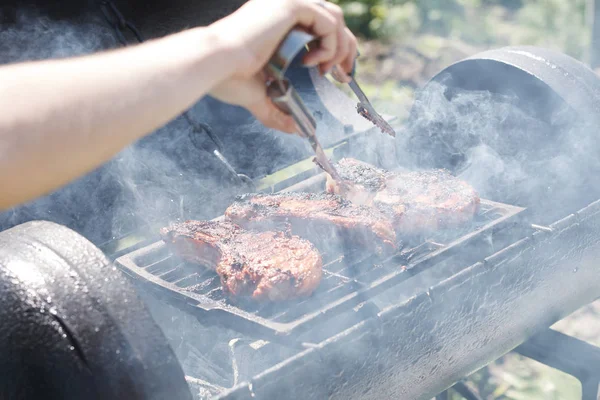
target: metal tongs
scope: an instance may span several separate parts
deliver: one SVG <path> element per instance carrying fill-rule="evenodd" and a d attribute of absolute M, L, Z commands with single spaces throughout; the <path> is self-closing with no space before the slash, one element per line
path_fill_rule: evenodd
<path fill-rule="evenodd" d="M 299 30 L 292 30 L 281 44 L 267 65 L 266 72 L 269 79 L 267 93 L 274 104 L 285 113 L 292 116 L 299 130 L 299 134 L 307 138 L 315 154 L 318 165 L 336 181 L 343 185 L 343 181 L 327 157 L 316 135 L 316 121 L 294 88 L 285 76 L 287 69 L 299 53 L 315 40 L 314 36 Z"/>
<path fill-rule="evenodd" d="M 395 132 L 391 126 L 377 113 L 367 97 L 362 90 L 354 78 L 356 69 L 356 61 L 355 59 L 350 76 L 351 80 L 347 83 L 359 100 L 356 109 L 359 114 L 379 128 L 382 132 L 394 137 L 396 136 Z M 342 81 L 341 76 L 342 72 L 336 67 L 333 69 L 332 74 L 337 80 Z"/>
<path fill-rule="evenodd" d="M 276 106 L 285 113 L 292 116 L 298 127 L 300 134 L 307 138 L 316 155 L 316 163 L 345 189 L 349 189 L 347 182 L 343 181 L 336 170 L 327 157 L 316 136 L 316 121 L 294 88 L 285 76 L 287 69 L 302 50 L 306 49 L 311 43 L 315 41 L 315 37 L 305 32 L 298 30 L 292 30 L 279 46 L 267 65 L 266 72 L 269 79 L 267 90 L 267 94 Z M 360 101 L 357 107 L 357 111 L 376 125 L 383 131 L 395 137 L 394 131 L 380 115 L 375 112 L 372 106 L 353 78 L 349 85 L 357 95 Z M 352 75 L 355 73 L 353 68 Z"/>

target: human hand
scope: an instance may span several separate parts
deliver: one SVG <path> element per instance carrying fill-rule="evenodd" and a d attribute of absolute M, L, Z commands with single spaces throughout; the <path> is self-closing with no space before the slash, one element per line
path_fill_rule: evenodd
<path fill-rule="evenodd" d="M 310 0 L 250 0 L 234 13 L 216 22 L 209 27 L 219 40 L 232 48 L 235 55 L 233 60 L 237 65 L 233 74 L 213 88 L 209 94 L 222 101 L 244 107 L 266 126 L 289 133 L 295 132 L 297 128 L 292 118 L 281 111 L 271 102 L 266 93 L 266 77 L 263 69 L 281 41 L 294 27 L 300 27 L 320 39 L 320 45 L 307 53 L 303 61 L 306 66 L 317 66 L 323 74 L 329 72 L 335 66 L 350 75 L 357 53 L 357 41 L 345 24 L 342 10 L 335 4 Z M 335 78 L 341 81 L 349 79 L 341 74 L 334 74 Z"/>

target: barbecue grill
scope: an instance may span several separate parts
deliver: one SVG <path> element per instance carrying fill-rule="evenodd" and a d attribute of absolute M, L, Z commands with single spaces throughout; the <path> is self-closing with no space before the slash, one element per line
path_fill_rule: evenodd
<path fill-rule="evenodd" d="M 589 69 L 569 57 L 539 48 L 523 47 L 491 50 L 445 68 L 420 91 L 407 122 L 386 117 L 398 133 L 395 143 L 354 112 L 355 102 L 322 77 L 306 69 L 290 70 L 290 78 L 317 119 L 319 137 L 330 158 L 354 157 L 385 168 L 443 167 L 481 183 L 482 208 L 470 225 L 424 237 L 404 239 L 397 254 L 383 259 L 358 249 L 342 254 L 324 254 L 324 277 L 315 294 L 306 300 L 279 304 L 236 303 L 224 297 L 218 277 L 212 271 L 180 262 L 157 238 L 158 228 L 178 218 L 207 218 L 190 210 L 169 213 L 149 224 L 143 217 L 122 221 L 118 234 L 100 235 L 93 240 L 134 285 L 178 357 L 195 398 L 242 399 L 291 397 L 290 387 L 302 398 L 355 398 L 444 399 L 444 391 L 453 386 L 467 398 L 478 398 L 459 382 L 464 377 L 513 350 L 576 376 L 582 383 L 583 399 L 596 399 L 599 381 L 600 349 L 547 328 L 600 295 L 596 256 L 600 252 L 600 186 L 593 179 L 600 171 L 597 142 L 590 127 L 600 122 L 600 81 Z M 251 177 L 258 192 L 323 191 L 325 177 L 311 161 L 311 150 L 286 137 L 278 145 L 295 149 L 279 158 L 270 171 L 253 170 L 249 162 L 234 163 L 237 170 Z M 51 228 L 34 225 L 0 234 L 5 249 L 37 248 L 40 241 L 73 265 L 83 262 L 71 251 L 58 251 L 60 241 L 52 240 Z M 255 127 L 240 110 L 209 100 L 201 105 L 230 120 L 221 122 L 214 116 L 208 122 L 214 134 L 221 137 L 224 153 L 235 162 L 235 152 L 228 152 L 228 127 Z M 162 348 L 156 355 L 139 350 L 139 362 L 148 373 L 128 376 L 128 383 L 174 373 L 173 383 L 180 371 L 173 367 L 171 350 Z M 118 343 L 145 343 L 142 327 L 152 332 L 153 344 L 164 340 L 145 319 L 144 310 L 136 303 L 135 309 L 146 322 L 136 326 L 134 312 L 122 314 L 113 332 L 124 332 Z M 481 149 L 503 161 L 503 168 L 481 168 Z M 86 313 L 78 310 L 77 330 L 70 331 L 69 338 L 86 334 Z M 181 142 L 184 166 L 193 165 L 193 142 Z M 107 309 L 129 308 L 111 290 L 106 296 Z M 110 361 L 110 351 L 94 354 L 89 346 L 80 346 L 81 355 Z M 135 328 L 130 333 L 122 322 L 129 317 Z M 114 283 L 121 291 L 129 293 L 128 284 Z M 212 219 L 223 213 L 211 205 Z M 142 146 L 151 146 L 161 132 Z M 156 36 L 168 28 L 161 26 L 154 32 Z M 104 267 L 103 274 L 117 274 Z M 112 376 L 105 369 L 99 376 Z M 121 358 L 115 365 L 126 366 Z"/>
<path fill-rule="evenodd" d="M 513 349 L 573 374 L 583 382 L 583 398 L 595 398 L 598 379 L 593 367 L 597 361 L 586 345 L 552 331 L 544 332 L 551 324 L 599 296 L 595 286 L 598 276 L 589 258 L 597 244 L 598 190 L 592 187 L 567 209 L 554 206 L 570 196 L 558 194 L 547 199 L 520 187 L 507 188 L 508 182 L 498 181 L 495 190 L 487 193 L 496 201 L 482 200 L 482 208 L 470 227 L 404 242 L 399 253 L 387 259 L 378 259 L 371 254 L 325 254 L 324 280 L 314 296 L 301 302 L 274 305 L 234 304 L 223 297 L 218 277 L 213 272 L 185 264 L 169 253 L 160 241 L 146 241 L 134 248 L 117 253 L 115 264 L 139 286 L 207 325 L 216 324 L 241 333 L 250 343 L 245 350 L 262 360 L 265 354 L 282 354 L 279 345 L 288 349 L 288 358 L 226 391 L 217 398 L 276 398 L 285 395 L 292 386 L 310 398 L 390 398 L 423 399 L 433 397 L 472 372 Z M 521 56 L 545 65 L 549 55 L 545 50 L 516 48 L 486 53 L 445 69 L 423 89 L 413 112 L 417 113 L 429 88 L 442 82 L 447 91 L 474 90 L 474 83 L 464 78 L 489 65 L 503 85 L 486 80 L 484 74 L 475 89 L 496 92 L 513 90 L 520 103 L 534 102 L 528 111 L 547 124 L 546 140 L 557 141 L 564 129 L 575 129 L 573 119 L 556 120 L 549 108 L 559 113 L 579 109 L 577 123 L 594 124 L 597 115 L 586 113 L 597 97 L 590 87 L 598 83 L 585 71 L 588 81 L 582 79 L 582 68 L 572 60 L 559 56 L 547 69 L 513 58 Z M 393 154 L 402 166 L 405 148 L 419 149 L 419 164 L 425 167 L 444 167 L 460 173 L 466 169 L 458 159 L 438 150 L 435 139 L 429 138 L 429 150 L 418 139 L 424 123 L 414 113 L 403 127 L 404 138 Z M 371 150 L 386 146 L 384 140 L 367 128 L 328 144 L 333 159 L 351 156 L 379 165 L 391 155 Z M 323 190 L 325 178 L 316 168 L 308 168 L 281 181 L 269 175 L 256 185 L 265 192 Z M 572 367 L 573 362 L 548 355 L 539 350 L 548 347 L 549 338 L 592 355 L 588 367 Z M 592 96 L 589 102 L 549 77 L 556 69 L 570 76 Z M 519 90 L 526 76 L 528 93 L 546 100 L 539 105 Z M 560 294 L 562 287 L 578 287 L 577 293 Z M 438 132 L 453 130 L 436 120 Z M 526 157 L 534 158 L 535 149 L 525 148 Z M 320 105 L 334 117 L 339 108 L 332 112 L 325 102 Z M 328 86 L 312 76 L 316 88 Z M 335 104 L 347 104 L 338 97 Z M 336 93 L 332 87 L 323 92 Z M 363 151 L 368 142 L 370 151 Z"/>

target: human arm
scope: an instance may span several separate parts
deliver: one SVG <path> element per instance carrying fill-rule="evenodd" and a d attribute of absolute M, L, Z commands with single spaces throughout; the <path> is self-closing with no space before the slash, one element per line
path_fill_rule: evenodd
<path fill-rule="evenodd" d="M 224 45 L 214 45 L 214 39 L 207 28 L 199 28 L 130 48 L 79 58 L 10 65 L 0 68 L 0 160 L 0 208 L 6 208 L 47 193 L 92 170 L 109 159 L 127 145 L 164 124 L 190 106 L 211 88 L 211 82 L 223 80 L 232 72 L 225 67 L 236 52 Z"/>
<path fill-rule="evenodd" d="M 277 111 L 266 97 L 261 70 L 279 42 L 294 26 L 300 25 L 323 39 L 321 48 L 307 55 L 306 63 L 328 69 L 331 63 L 348 65 L 353 37 L 348 32 L 340 40 L 340 33 L 345 27 L 336 13 L 307 0 L 251 0 L 238 11 L 208 27 L 197 28 L 127 48 L 78 58 L 24 63 L 0 67 L 0 203 L 0 209 L 5 209 L 47 193 L 90 171 L 109 159 L 124 147 L 168 122 L 208 93 L 226 102 L 245 106 L 267 125 L 290 133 L 294 128 L 292 119 Z"/>

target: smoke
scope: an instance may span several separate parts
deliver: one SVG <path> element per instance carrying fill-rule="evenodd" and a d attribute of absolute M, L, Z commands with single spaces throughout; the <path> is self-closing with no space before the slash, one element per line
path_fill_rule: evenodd
<path fill-rule="evenodd" d="M 594 178 L 600 167 L 594 130 L 572 110 L 558 102 L 541 101 L 534 95 L 525 102 L 515 88 L 520 82 L 507 83 L 504 91 L 472 90 L 460 89 L 443 80 L 430 84 L 420 93 L 404 132 L 398 134 L 396 153 L 378 151 L 379 157 L 371 156 L 385 166 L 410 169 L 442 167 L 450 169 L 475 187 L 485 198 L 531 208 L 538 223 L 550 223 L 599 197 Z M 71 227 L 97 243 L 121 236 L 141 227 L 146 233 L 155 234 L 156 228 L 175 220 L 211 218 L 221 213 L 237 193 L 237 188 L 229 179 L 227 173 L 214 157 L 196 147 L 189 135 L 197 135 L 181 117 L 124 150 L 105 166 L 50 195 L 0 215 L 0 230 L 33 219 L 48 219 Z M 98 13 L 85 14 L 76 22 L 55 20 L 42 16 L 33 9 L 19 9 L 11 22 L 3 22 L 0 31 L 0 60 L 5 63 L 80 55 L 118 46 L 114 34 Z M 224 153 L 238 171 L 256 178 L 273 172 L 307 155 L 307 144 L 297 138 L 274 133 L 264 127 L 243 110 L 206 97 L 191 109 L 191 118 L 208 124 L 225 144 Z M 157 303 L 151 307 L 188 372 L 221 387 L 230 387 L 232 372 L 221 360 L 230 361 L 230 341 L 241 338 L 234 332 L 205 327 L 193 318 Z M 440 279 L 434 270 L 434 276 L 419 275 L 420 286 L 414 280 L 388 291 L 376 301 L 381 308 L 423 290 Z M 365 153 L 373 153 L 383 139 L 366 143 Z M 244 380 L 262 370 L 263 364 L 244 374 Z M 453 259 L 454 268 L 464 267 L 466 261 Z M 475 259 L 480 252 L 494 249 L 493 245 L 469 256 Z M 285 355 L 281 348 L 275 358 Z M 209 140 L 203 136 L 198 142 Z"/>
<path fill-rule="evenodd" d="M 213 147 L 203 132 L 195 132 L 182 116 L 117 154 L 112 160 L 95 171 L 48 195 L 0 214 L 0 230 L 32 220 L 40 219 L 53 221 L 72 228 L 99 245 L 140 229 L 147 235 L 156 235 L 159 228 L 177 220 L 214 218 L 223 212 L 240 190 L 220 163 L 212 154 L 197 147 Z M 145 300 L 175 350 L 187 373 L 193 376 L 196 385 L 203 380 L 212 383 L 203 389 L 214 392 L 215 388 L 231 387 L 240 380 L 247 379 L 270 366 L 248 354 L 250 339 L 233 331 L 203 325 L 193 318 L 146 295 Z M 0 19 L 0 63 L 10 63 L 84 55 L 119 46 L 114 33 L 96 8 L 69 20 L 49 18 L 36 8 L 17 8 L 14 15 Z M 189 111 L 191 119 L 208 125 L 224 144 L 222 151 L 238 172 L 257 178 L 275 171 L 294 160 L 304 158 L 309 146 L 299 138 L 277 133 L 267 129 L 243 109 L 227 105 L 210 98 L 204 98 Z"/>
<path fill-rule="evenodd" d="M 199 398 L 208 398 L 251 378 L 272 366 L 274 356 L 279 360 L 293 355 L 295 351 L 280 345 L 270 344 L 270 352 L 259 351 L 261 345 L 261 341 L 245 336 L 237 331 L 220 326 L 207 326 L 202 324 L 201 320 L 190 314 L 186 314 L 151 295 L 141 292 L 141 297 L 148 306 L 153 317 L 159 324 L 181 363 L 186 374 L 192 377 L 192 390 L 199 389 L 200 393 L 194 393 Z"/>
<path fill-rule="evenodd" d="M 510 87 L 521 85 L 521 81 L 507 82 L 503 92 L 485 91 L 485 84 L 481 90 L 463 89 L 448 85 L 449 80 L 443 78 L 426 86 L 418 95 L 404 133 L 397 142 L 400 166 L 410 168 L 447 168 L 473 185 L 484 198 L 514 205 L 528 207 L 540 222 L 549 223 L 574 211 L 593 200 L 598 191 L 585 185 L 591 181 L 600 167 L 600 163 L 592 150 L 598 147 L 594 138 L 594 130 L 590 123 L 593 119 L 580 115 L 559 99 L 546 99 L 540 102 L 534 93 L 529 96 L 513 91 Z"/>
<path fill-rule="evenodd" d="M 0 28 L 0 62 L 5 64 L 33 60 L 46 59 L 88 54 L 103 49 L 115 47 L 116 42 L 111 31 L 96 14 L 82 14 L 76 23 L 60 20 L 55 20 L 41 15 L 38 9 L 31 7 L 23 7 L 11 11 L 8 6 L 1 9 L 2 16 Z M 101 168 L 60 191 L 27 204 L 0 214 L 0 228 L 4 229 L 34 219 L 44 219 L 54 221 L 72 227 L 81 232 L 87 232 L 92 240 L 107 232 L 103 229 L 102 214 L 97 211 L 104 209 L 104 204 L 112 202 L 112 184 L 103 173 Z M 98 229 L 89 229 L 96 225 Z"/>
<path fill-rule="evenodd" d="M 194 146 L 205 142 L 211 148 L 208 137 L 203 133 L 194 132 L 185 119 L 180 117 L 124 150 L 106 165 L 49 195 L 0 214 L 0 230 L 34 219 L 46 219 L 68 226 L 98 244 L 123 236 L 137 229 L 142 229 L 144 234 L 156 235 L 158 227 L 174 220 L 212 218 L 221 213 L 240 189 L 234 185 L 228 172 L 212 154 Z M 20 7 L 9 13 L 8 8 L 2 9 L 3 17 L 0 32 L 0 62 L 9 63 L 83 55 L 119 46 L 114 32 L 96 6 L 72 19 L 52 19 L 35 7 Z M 292 159 L 300 159 L 305 147 L 299 139 L 275 133 L 265 128 L 243 109 L 223 104 L 207 97 L 198 102 L 189 112 L 194 121 L 207 123 L 224 144 L 222 152 L 239 172 L 255 178 L 274 172 Z"/>
<path fill-rule="evenodd" d="M 8 18 L 8 13 L 7 9 L 0 10 L 3 17 L 0 21 L 0 55 L 2 64 L 74 56 L 88 54 L 104 49 L 116 47 L 117 42 L 112 31 L 100 16 L 93 13 L 81 15 L 77 22 L 52 19 L 40 13 L 39 9 L 22 7 L 15 10 L 12 18 Z"/>

